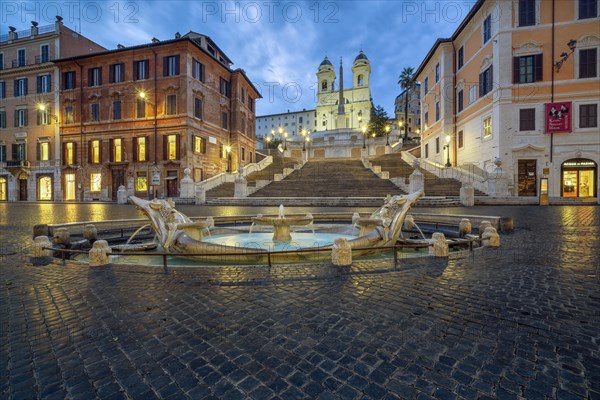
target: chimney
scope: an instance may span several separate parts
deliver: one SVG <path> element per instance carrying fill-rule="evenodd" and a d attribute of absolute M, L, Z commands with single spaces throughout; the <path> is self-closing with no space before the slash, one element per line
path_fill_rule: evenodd
<path fill-rule="evenodd" d="M 125 48 L 125 46 L 121 44 L 117 44 L 117 49 L 121 49 Z"/>
<path fill-rule="evenodd" d="M 31 36 L 33 36 L 37 35 L 39 31 L 38 28 L 39 23 L 35 21 L 31 21 L 32 26 L 31 27 Z"/>
<path fill-rule="evenodd" d="M 176 32 L 175 35 L 175 39 L 179 39 L 181 38 L 181 34 L 178 32 Z"/>
<path fill-rule="evenodd" d="M 62 23 L 63 17 L 58 15 L 54 18 L 56 18 L 55 25 L 55 31 L 58 32 L 60 30 L 60 26 L 63 25 L 63 21 Z"/>
<path fill-rule="evenodd" d="M 18 38 L 18 35 L 16 31 L 16 28 L 12 26 L 9 26 L 9 31 L 8 36 L 9 34 L 9 40 L 14 40 Z"/>
<path fill-rule="evenodd" d="M 153 42 L 151 43 L 157 43 L 161 41 L 155 37 L 153 37 L 151 41 Z"/>

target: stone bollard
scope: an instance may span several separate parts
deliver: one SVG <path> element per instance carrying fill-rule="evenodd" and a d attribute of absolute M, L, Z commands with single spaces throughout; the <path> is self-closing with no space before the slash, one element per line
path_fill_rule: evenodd
<path fill-rule="evenodd" d="M 411 215 L 406 215 L 403 226 L 404 231 L 405 230 L 410 230 L 414 229 L 416 225 L 414 221 L 414 217 Z"/>
<path fill-rule="evenodd" d="M 352 263 L 352 249 L 347 239 L 343 238 L 336 239 L 332 248 L 332 263 L 337 266 L 350 266 Z"/>
<path fill-rule="evenodd" d="M 98 239 L 97 234 L 97 228 L 92 224 L 88 224 L 84 226 L 83 235 L 84 239 L 86 239 L 92 244 Z"/>
<path fill-rule="evenodd" d="M 46 224 L 35 224 L 33 228 L 33 237 L 34 239 L 39 236 L 49 236 L 49 232 L 48 225 Z"/>
<path fill-rule="evenodd" d="M 70 245 L 70 234 L 66 228 L 57 228 L 54 232 L 53 240 L 54 244 L 61 245 L 63 245 L 67 247 Z"/>
<path fill-rule="evenodd" d="M 110 255 L 112 251 L 108 244 L 106 240 L 98 240 L 94 242 L 92 249 L 89 252 L 89 266 L 102 266 L 106 265 L 110 263 Z"/>
<path fill-rule="evenodd" d="M 47 236 L 37 236 L 34 240 L 32 247 L 32 257 L 52 257 L 52 250 L 43 249 L 44 247 L 48 248 L 52 248 L 52 244 Z"/>
<path fill-rule="evenodd" d="M 464 238 L 466 235 L 471 233 L 472 229 L 472 225 L 469 219 L 465 218 L 462 218 L 459 224 L 459 237 Z"/>
<path fill-rule="evenodd" d="M 495 228 L 491 227 L 486 227 L 485 230 L 482 235 L 482 243 L 484 247 L 499 247 L 500 245 L 500 238 Z"/>
<path fill-rule="evenodd" d="M 127 204 L 128 201 L 127 196 L 127 191 L 124 185 L 120 185 L 118 188 L 117 193 L 117 204 Z"/>
<path fill-rule="evenodd" d="M 485 228 L 490 227 L 492 226 L 490 222 L 488 221 L 481 221 L 481 222 L 478 229 L 479 234 L 480 238 L 485 230 Z"/>
<path fill-rule="evenodd" d="M 197 183 L 195 191 L 195 203 L 196 205 L 203 204 L 206 202 L 206 193 L 202 185 Z"/>
<path fill-rule="evenodd" d="M 432 244 L 429 248 L 429 254 L 438 257 L 448 257 L 449 249 L 445 237 L 443 233 L 435 232 L 437 233 L 433 233 L 432 237 L 429 242 Z"/>
<path fill-rule="evenodd" d="M 512 217 L 501 217 L 500 220 L 501 231 L 505 232 L 510 231 L 514 230 L 513 219 Z"/>

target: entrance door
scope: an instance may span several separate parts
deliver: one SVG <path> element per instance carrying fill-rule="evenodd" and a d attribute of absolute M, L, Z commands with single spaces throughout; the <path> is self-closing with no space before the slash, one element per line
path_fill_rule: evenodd
<path fill-rule="evenodd" d="M 117 169 L 112 171 L 112 198 L 115 202 L 117 199 L 117 194 L 119 186 L 124 185 L 125 181 L 125 175 L 124 170 L 120 169 Z"/>
<path fill-rule="evenodd" d="M 70 174 L 65 174 L 65 200 L 69 201 L 73 201 L 76 200 L 76 189 L 75 174 L 73 173 L 68 173 Z"/>
<path fill-rule="evenodd" d="M 536 164 L 536 160 L 518 160 L 518 196 L 537 196 L 537 187 Z"/>
<path fill-rule="evenodd" d="M 167 197 L 178 197 L 178 186 L 177 171 L 167 171 L 167 176 L 166 180 L 167 188 Z"/>
<path fill-rule="evenodd" d="M 28 181 L 25 179 L 20 178 L 19 181 L 19 201 L 27 201 L 28 197 L 27 186 Z"/>

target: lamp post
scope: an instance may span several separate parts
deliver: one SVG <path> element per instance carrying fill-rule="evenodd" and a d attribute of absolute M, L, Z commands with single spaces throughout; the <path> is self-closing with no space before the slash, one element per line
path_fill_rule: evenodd
<path fill-rule="evenodd" d="M 363 141 L 363 149 L 367 148 L 366 147 L 366 127 L 362 127 Z"/>
<path fill-rule="evenodd" d="M 560 56 L 561 58 L 557 61 L 556 61 L 554 65 L 556 69 L 557 74 L 558 73 L 564 62 L 568 59 L 570 55 L 574 53 L 577 44 L 577 40 L 571 39 L 567 44 L 568 48 L 569 47 L 570 51 L 569 53 L 563 52 L 562 52 Z"/>
<path fill-rule="evenodd" d="M 145 103 L 150 104 L 153 108 L 153 128 L 154 154 L 154 158 L 152 166 L 152 176 L 149 183 L 148 188 L 148 198 L 151 199 L 151 187 L 156 186 L 155 175 L 160 174 L 160 171 L 158 167 L 157 159 L 158 155 L 157 150 L 158 146 L 157 119 L 157 107 L 156 103 L 150 102 L 148 99 L 145 91 L 138 92 L 138 97 Z M 160 186 L 160 178 L 158 181 Z M 155 99 L 156 102 L 156 96 Z"/>
<path fill-rule="evenodd" d="M 447 150 L 447 160 L 445 166 L 447 167 L 451 167 L 450 156 L 450 143 L 451 139 L 450 135 L 446 135 L 445 137 L 446 145 L 444 146 L 444 150 L 448 149 Z"/>
<path fill-rule="evenodd" d="M 389 125 L 387 125 L 385 126 L 386 138 L 386 146 L 389 146 L 389 133 L 391 129 Z"/>
<path fill-rule="evenodd" d="M 227 145 L 225 149 L 227 154 L 227 173 L 230 173 L 231 171 L 231 146 L 229 145 Z"/>
<path fill-rule="evenodd" d="M 288 132 L 286 132 L 288 131 L 284 132 L 283 137 L 284 135 L 284 151 L 287 151 L 287 140 Z"/>
<path fill-rule="evenodd" d="M 402 135 L 402 130 L 403 122 L 402 120 L 398 120 L 398 125 L 399 139 Z"/>
<path fill-rule="evenodd" d="M 303 151 L 306 151 L 306 142 L 310 141 L 309 140 L 309 136 L 308 138 L 309 131 L 305 129 L 303 129 L 301 133 L 303 138 Z"/>

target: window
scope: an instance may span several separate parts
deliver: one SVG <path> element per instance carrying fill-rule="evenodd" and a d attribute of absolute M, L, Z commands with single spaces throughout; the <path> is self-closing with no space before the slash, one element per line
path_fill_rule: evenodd
<path fill-rule="evenodd" d="M 436 152 L 436 154 L 440 152 L 440 139 L 438 136 L 435 140 Z"/>
<path fill-rule="evenodd" d="M 241 123 L 241 132 L 244 134 L 246 134 L 246 121 L 242 116 Z M 292 124 L 295 125 L 295 123 Z"/>
<path fill-rule="evenodd" d="M 194 101 L 194 117 L 200 119 L 204 118 L 203 117 L 203 104 L 201 99 L 197 98 L 195 98 Z"/>
<path fill-rule="evenodd" d="M 322 80 L 321 85 L 321 91 L 326 91 L 328 87 L 328 85 L 327 80 Z"/>
<path fill-rule="evenodd" d="M 109 66 L 109 83 L 119 83 L 124 81 L 124 65 L 123 63 L 119 63 L 117 64 L 113 64 Z"/>
<path fill-rule="evenodd" d="M 458 132 L 457 137 L 457 144 L 458 148 L 463 148 L 464 146 L 464 130 L 463 132 L 462 130 Z"/>
<path fill-rule="evenodd" d="M 244 102 L 246 97 L 245 96 L 245 88 L 242 87 L 241 90 L 241 99 L 240 99 L 242 103 Z"/>
<path fill-rule="evenodd" d="M 429 154 L 429 145 L 427 142 L 425 145 L 425 158 L 428 158 Z"/>
<path fill-rule="evenodd" d="M 50 143 L 47 141 L 37 142 L 37 159 L 40 161 L 48 161 L 50 158 Z"/>
<path fill-rule="evenodd" d="M 101 144 L 100 140 L 91 140 L 89 143 L 89 160 L 87 160 L 91 163 L 100 163 L 101 161 Z"/>
<path fill-rule="evenodd" d="M 543 80 L 542 61 L 542 54 L 533 55 L 514 57 L 513 62 L 513 83 L 530 83 Z"/>
<path fill-rule="evenodd" d="M 101 191 L 101 173 L 91 173 L 90 176 L 90 192 L 94 192 L 96 193 Z"/>
<path fill-rule="evenodd" d="M 67 90 L 74 89 L 76 85 L 76 76 L 75 71 L 66 71 L 68 72 L 63 72 L 62 77 L 62 88 L 63 90 Z"/>
<path fill-rule="evenodd" d="M 597 0 L 579 0 L 579 19 L 596 18 L 598 14 L 597 6 L 598 4 Z"/>
<path fill-rule="evenodd" d="M 45 44 L 40 47 L 40 62 L 43 63 L 48 62 L 49 60 L 49 45 Z"/>
<path fill-rule="evenodd" d="M 457 69 L 459 69 L 463 67 L 464 63 L 464 46 L 461 46 L 458 51 L 457 58 Z"/>
<path fill-rule="evenodd" d="M 18 67 L 25 66 L 26 64 L 26 50 L 24 49 L 19 49 L 17 55 L 17 65 Z"/>
<path fill-rule="evenodd" d="M 136 101 L 136 118 L 145 118 L 145 114 L 146 104 L 144 100 L 145 99 L 137 98 Z"/>
<path fill-rule="evenodd" d="M 142 192 L 144 192 L 148 190 L 148 186 L 147 173 L 144 171 L 138 171 L 137 173 L 136 171 L 135 191 Z"/>
<path fill-rule="evenodd" d="M 597 76 L 597 51 L 596 47 L 591 49 L 585 49 L 579 50 L 579 78 L 592 78 Z"/>
<path fill-rule="evenodd" d="M 102 68 L 100 67 L 96 67 L 94 68 L 89 68 L 88 71 L 88 87 L 91 87 L 98 86 L 102 85 Z"/>
<path fill-rule="evenodd" d="M 123 161 L 123 142 L 121 138 L 114 138 L 116 139 L 112 139 L 112 142 L 111 161 L 114 162 L 118 163 Z"/>
<path fill-rule="evenodd" d="M 206 154 L 206 139 L 202 137 L 198 136 L 194 136 L 193 139 L 193 151 L 196 153 L 201 153 Z"/>
<path fill-rule="evenodd" d="M 176 95 L 172 94 L 174 95 L 167 95 L 166 100 L 166 115 L 173 115 L 177 114 L 177 99 Z"/>
<path fill-rule="evenodd" d="M 245 161 L 245 149 L 243 146 L 241 149 L 241 160 L 244 161 Z"/>
<path fill-rule="evenodd" d="M 66 142 L 68 143 L 64 143 L 64 160 L 65 164 L 72 165 L 76 164 L 76 156 L 75 147 L 77 145 L 73 142 Z"/>
<path fill-rule="evenodd" d="M 301 116 L 300 115 L 298 123 L 299 122 L 301 125 L 303 122 L 303 117 Z"/>
<path fill-rule="evenodd" d="M 6 201 L 7 199 L 7 179 L 4 177 L 0 177 L 0 201 Z M 5 147 L 1 147 L 4 148 L 5 150 Z"/>
<path fill-rule="evenodd" d="M 100 107 L 99 103 L 93 103 L 90 105 L 91 111 L 91 115 L 90 113 L 91 119 L 91 121 L 97 122 L 100 121 Z"/>
<path fill-rule="evenodd" d="M 230 82 L 224 79 L 225 78 L 220 78 L 220 93 L 225 96 L 228 97 L 232 96 L 231 95 L 231 87 Z"/>
<path fill-rule="evenodd" d="M 424 122 L 427 128 L 428 123 L 429 115 L 427 110 L 424 114 Z"/>
<path fill-rule="evenodd" d="M 149 78 L 149 60 L 145 59 L 147 60 L 143 60 L 135 61 L 133 63 L 133 79 L 136 80 L 145 80 Z"/>
<path fill-rule="evenodd" d="M 112 107 L 113 113 L 113 120 L 120 120 L 122 117 L 121 109 L 122 103 L 120 100 L 116 100 L 118 101 L 113 101 Z"/>
<path fill-rule="evenodd" d="M 5 99 L 6 97 L 6 88 L 5 83 L 4 81 L 0 81 L 0 99 Z"/>
<path fill-rule="evenodd" d="M 167 136 L 166 137 L 166 151 L 165 155 L 167 160 L 177 160 L 178 158 L 178 136 L 176 135 L 169 135 Z"/>
<path fill-rule="evenodd" d="M 493 71 L 493 65 L 488 68 L 479 75 L 479 96 L 482 97 L 484 96 L 492 90 L 493 79 L 492 75 Z"/>
<path fill-rule="evenodd" d="M 483 121 L 483 139 L 491 137 L 492 133 L 492 117 L 490 116 L 486 117 L 485 117 Z"/>
<path fill-rule="evenodd" d="M 202 82 L 205 82 L 205 65 L 194 59 L 193 60 L 193 77 L 198 80 Z"/>
<path fill-rule="evenodd" d="M 45 110 L 37 109 L 37 116 L 36 121 L 38 126 L 41 125 L 46 125 L 50 124 L 50 110 L 46 108 L 43 109 Z"/>
<path fill-rule="evenodd" d="M 28 110 L 26 109 L 16 109 L 15 111 L 15 115 L 14 126 L 17 127 L 24 127 L 28 125 Z"/>
<path fill-rule="evenodd" d="M 135 147 L 134 151 L 135 161 L 141 162 L 148 161 L 148 142 L 146 137 L 136 137 L 134 143 Z"/>
<path fill-rule="evenodd" d="M 51 92 L 51 75 L 49 74 L 44 74 L 46 75 L 37 76 L 37 93 L 47 93 Z"/>
<path fill-rule="evenodd" d="M 535 25 L 536 16 L 535 9 L 535 4 L 536 0 L 519 0 L 519 26 L 530 26 Z"/>
<path fill-rule="evenodd" d="M 483 42 L 484 44 L 488 42 L 491 38 L 491 15 L 488 15 L 485 19 L 483 23 Z"/>
<path fill-rule="evenodd" d="M 522 109 L 518 112 L 520 113 L 519 118 L 519 131 L 535 131 L 535 111 L 534 107 L 529 109 Z"/>
<path fill-rule="evenodd" d="M 363 74 L 359 74 L 357 78 L 357 85 L 359 86 L 363 86 L 364 84 L 364 76 Z"/>
<path fill-rule="evenodd" d="M 424 92 L 425 94 L 428 93 L 429 88 L 428 85 L 428 77 L 426 77 L 424 81 Z"/>
<path fill-rule="evenodd" d="M 440 118 L 440 102 L 438 101 L 436 101 L 435 106 L 435 121 L 438 121 Z"/>
<path fill-rule="evenodd" d="M 469 104 L 470 104 L 474 103 L 477 99 L 477 85 L 472 85 L 469 90 Z"/>
<path fill-rule="evenodd" d="M 27 78 L 19 78 L 21 79 L 16 79 L 14 82 L 14 97 L 26 96 L 27 94 Z"/>
<path fill-rule="evenodd" d="M 163 57 L 163 76 L 174 76 L 179 75 L 180 71 L 179 59 L 180 59 L 179 55 L 175 55 L 173 56 L 169 56 Z"/>
<path fill-rule="evenodd" d="M 222 144 L 220 144 L 220 154 L 222 159 L 226 159 L 228 155 L 228 151 L 227 150 L 231 148 Z"/>
<path fill-rule="evenodd" d="M 0 53 L 0 70 L 3 70 L 4 68 L 4 53 Z"/>
<path fill-rule="evenodd" d="M 13 143 L 12 146 L 12 159 L 15 161 L 19 161 L 26 160 L 26 144 L 23 142 L 19 142 L 17 143 Z"/>
<path fill-rule="evenodd" d="M 0 109 L 0 128 L 6 128 L 6 112 L 4 109 Z"/>
<path fill-rule="evenodd" d="M 579 106 L 579 128 L 598 128 L 598 104 L 584 104 Z"/>
<path fill-rule="evenodd" d="M 46 175 L 39 177 L 38 182 L 38 200 L 45 201 L 52 201 L 52 177 Z"/>
<path fill-rule="evenodd" d="M 435 81 L 436 83 L 439 82 L 440 76 L 440 65 L 438 62 L 435 67 Z"/>
<path fill-rule="evenodd" d="M 254 112 L 254 99 L 250 96 L 247 97 L 248 101 L 248 106 L 251 111 Z"/>
<path fill-rule="evenodd" d="M 222 119 L 221 124 L 223 129 L 228 129 L 228 113 L 226 112 L 222 112 Z"/>
<path fill-rule="evenodd" d="M 464 93 L 463 89 L 462 89 L 458 91 L 457 96 L 457 112 L 461 112 L 464 108 Z"/>
<path fill-rule="evenodd" d="M 74 123 L 74 111 L 73 106 L 65 106 L 64 117 L 64 121 L 66 124 L 70 124 Z"/>

